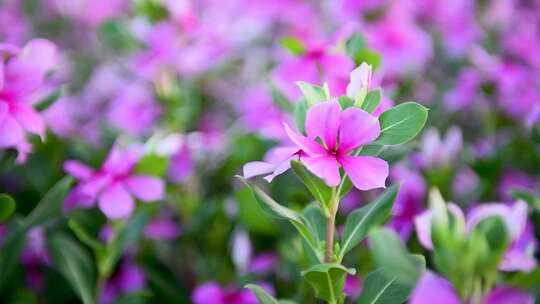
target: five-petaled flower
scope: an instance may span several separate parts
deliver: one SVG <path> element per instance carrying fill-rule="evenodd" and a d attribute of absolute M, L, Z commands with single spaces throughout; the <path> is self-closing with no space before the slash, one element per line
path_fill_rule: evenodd
<path fill-rule="evenodd" d="M 102 167 L 96 171 L 77 161 L 68 161 L 63 165 L 66 172 L 80 180 L 78 186 L 74 188 L 66 200 L 64 208 L 69 209 L 77 205 L 88 207 L 94 206 L 97 200 L 99 209 L 110 219 L 126 218 L 130 216 L 134 208 L 134 201 L 132 195 L 144 202 L 149 202 L 159 200 L 164 197 L 164 182 L 160 179 L 156 177 L 143 175 L 136 175 L 133 171 L 135 166 L 143 155 L 143 148 L 140 146 L 133 146 L 123 151 L 114 145 Z"/>
<path fill-rule="evenodd" d="M 300 157 L 301 162 L 314 174 L 324 180 L 329 187 L 336 187 L 341 183 L 340 167 L 341 165 L 355 187 L 364 191 L 385 186 L 385 181 L 389 173 L 388 164 L 383 160 L 373 156 L 355 156 L 354 150 L 375 140 L 380 135 L 380 126 L 376 117 L 357 107 L 349 107 L 343 111 L 338 101 L 332 100 L 317 104 L 309 109 L 307 113 L 305 126 L 307 137 L 293 130 L 285 123 L 285 129 L 291 141 L 296 144 L 303 153 Z"/>

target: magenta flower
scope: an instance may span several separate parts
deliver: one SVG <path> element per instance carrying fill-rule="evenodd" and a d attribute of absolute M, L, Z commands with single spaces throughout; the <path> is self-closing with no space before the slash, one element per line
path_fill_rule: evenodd
<path fill-rule="evenodd" d="M 354 64 L 351 59 L 344 55 L 331 53 L 326 50 L 326 45 L 323 47 L 318 46 L 312 48 L 305 54 L 299 57 L 294 57 L 285 61 L 276 68 L 272 74 L 272 81 L 284 95 L 292 101 L 297 101 L 302 95 L 300 90 L 295 83 L 301 81 L 316 84 L 328 83 L 331 92 L 338 95 L 344 95 L 347 87 L 349 76 L 349 72 L 354 68 Z"/>
<path fill-rule="evenodd" d="M 192 303 L 197 304 L 255 304 L 259 303 L 255 296 L 251 291 L 246 289 L 240 290 L 232 286 L 224 288 L 214 282 L 207 282 L 197 287 L 193 292 L 191 296 L 192 299 Z M 275 293 L 272 286 L 266 283 L 262 282 L 258 284 L 271 294 Z"/>
<path fill-rule="evenodd" d="M 128 294 L 143 289 L 146 285 L 146 278 L 143 269 L 142 269 L 136 265 L 131 257 L 127 257 L 120 265 L 118 269 L 110 279 L 106 282 L 100 297 L 100 303 L 106 304 L 109 303 L 114 303 L 116 299 L 123 295 Z"/>
<path fill-rule="evenodd" d="M 338 102 L 334 101 L 319 103 L 309 109 L 306 118 L 306 127 L 307 137 L 294 131 L 285 123 L 285 129 L 289 137 L 306 155 L 299 157 L 303 164 L 313 173 L 325 181 L 328 186 L 335 187 L 340 184 L 341 178 L 339 169 L 341 165 L 355 187 L 364 191 L 385 186 L 385 182 L 389 171 L 388 164 L 382 159 L 371 156 L 354 156 L 350 154 L 356 149 L 375 140 L 380 135 L 380 127 L 377 118 L 359 108 L 353 107 L 342 110 Z"/>
<path fill-rule="evenodd" d="M 126 218 L 130 216 L 134 208 L 134 196 L 144 202 L 149 202 L 163 199 L 164 195 L 164 185 L 163 181 L 156 177 L 140 175 L 134 175 L 133 169 L 143 154 L 143 149 L 139 146 L 133 146 L 123 151 L 115 145 L 110 152 L 105 162 L 101 168 L 96 171 L 77 161 L 72 160 L 68 161 L 64 164 L 64 168 L 67 173 L 80 180 L 79 184 L 70 194 L 66 200 L 65 204 L 65 208 L 69 209 L 77 205 L 88 207 L 94 206 L 97 200 L 99 209 L 110 219 Z"/>
<path fill-rule="evenodd" d="M 506 226 L 510 241 L 510 245 L 497 268 L 503 271 L 531 271 L 536 267 L 537 263 L 534 257 L 534 252 L 537 246 L 536 240 L 532 236 L 531 227 L 527 228 L 527 204 L 522 201 L 518 201 L 510 206 L 503 204 L 491 203 L 478 205 L 469 211 L 466 220 L 464 215 L 460 208 L 452 203 L 448 204 L 448 208 L 451 213 L 462 222 L 466 224 L 466 229 L 468 233 L 472 231 L 478 223 L 487 218 L 494 216 L 498 216 L 503 219 Z M 427 249 L 433 249 L 431 237 L 432 217 L 432 211 L 428 210 L 416 217 L 415 222 L 416 230 L 420 243 Z"/>
<path fill-rule="evenodd" d="M 25 132 L 39 135 L 43 139 L 45 135 L 45 124 L 43 118 L 33 107 L 37 97 L 44 94 L 47 87 L 45 83 L 45 74 L 52 69 L 56 62 L 56 48 L 49 40 L 37 39 L 28 42 L 22 50 L 12 45 L 0 44 L 0 148 L 6 148 L 10 147 L 17 148 L 19 155 L 18 161 L 23 162 L 26 157 L 26 153 L 30 151 L 30 146 L 25 137 Z"/>
<path fill-rule="evenodd" d="M 257 161 L 246 163 L 243 167 L 243 172 L 244 178 L 249 178 L 261 175 L 265 175 L 264 179 L 270 182 L 278 175 L 282 174 L 290 168 L 290 160 L 298 160 L 302 151 L 297 148 L 299 147 L 286 145 L 288 146 L 278 146 L 268 151 L 264 158 L 264 161 Z"/>
<path fill-rule="evenodd" d="M 412 295 L 409 303 L 414 304 L 429 304 L 433 303 L 456 304 L 463 303 L 448 280 L 429 271 L 426 271 L 419 281 Z M 531 296 L 524 292 L 514 288 L 501 286 L 494 289 L 487 294 L 483 299 L 482 304 L 506 304 L 511 303 L 532 304 L 534 301 Z"/>

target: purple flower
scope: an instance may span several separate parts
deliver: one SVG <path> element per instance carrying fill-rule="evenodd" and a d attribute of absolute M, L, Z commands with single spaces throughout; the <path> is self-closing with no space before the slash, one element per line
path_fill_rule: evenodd
<path fill-rule="evenodd" d="M 300 150 L 296 147 L 292 146 L 278 146 L 268 151 L 263 161 L 257 161 L 246 163 L 243 167 L 243 172 L 244 178 L 249 178 L 261 175 L 267 175 L 263 178 L 269 182 L 270 182 L 278 175 L 282 174 L 290 168 L 290 161 L 299 159 Z"/>
<path fill-rule="evenodd" d="M 348 83 L 349 73 L 353 68 L 354 64 L 347 56 L 340 54 L 329 53 L 325 47 L 315 47 L 309 50 L 303 56 L 290 58 L 279 65 L 272 73 L 272 80 L 282 93 L 292 101 L 298 101 L 302 95 L 300 90 L 295 83 L 301 81 L 316 84 L 328 83 L 331 92 L 338 95 L 344 95 Z"/>
<path fill-rule="evenodd" d="M 195 304 L 257 304 L 258 301 L 253 293 L 247 289 L 239 290 L 233 286 L 225 288 L 214 282 L 207 282 L 198 286 L 193 292 L 191 296 L 192 302 Z M 272 286 L 266 283 L 258 284 L 271 294 L 274 293 Z"/>
<path fill-rule="evenodd" d="M 45 124 L 43 118 L 33 107 L 37 97 L 44 94 L 47 88 L 45 81 L 46 73 L 50 71 L 56 63 L 56 48 L 49 40 L 39 39 L 29 41 L 22 50 L 12 45 L 0 44 L 0 148 L 15 147 L 19 152 L 18 162 L 24 162 L 31 147 L 24 136 L 26 132 L 39 135 L 43 139 L 45 135 Z M 7 61 L 1 58 L 8 58 Z"/>
<path fill-rule="evenodd" d="M 172 240 L 176 238 L 181 234 L 181 230 L 180 226 L 177 221 L 170 218 L 164 217 L 157 217 L 159 218 L 152 219 L 145 228 L 144 232 L 147 237 L 156 240 Z"/>
<path fill-rule="evenodd" d="M 463 142 L 461 130 L 457 127 L 451 127 L 448 131 L 443 140 L 440 136 L 439 133 L 436 129 L 432 128 L 425 132 L 422 138 L 421 150 L 419 154 L 413 156 L 413 160 L 419 167 L 428 169 L 435 167 L 442 167 L 450 165 L 455 162 L 462 148 Z"/>
<path fill-rule="evenodd" d="M 135 264 L 134 263 L 131 258 L 126 258 L 119 266 L 117 270 L 112 277 L 108 279 L 104 286 L 102 294 L 100 296 L 100 303 L 106 304 L 114 302 L 119 296 L 125 294 L 143 289 L 146 285 L 146 280 L 144 271 Z"/>
<path fill-rule="evenodd" d="M 487 218 L 495 216 L 499 216 L 506 224 L 510 245 L 499 265 L 499 269 L 505 271 L 530 271 L 534 269 L 537 263 L 533 256 L 537 246 L 535 239 L 531 237 L 531 233 L 530 228 L 526 229 L 527 225 L 527 204 L 522 201 L 518 201 L 510 206 L 503 204 L 491 203 L 479 205 L 469 210 L 466 220 L 460 208 L 452 203 L 448 204 L 448 209 L 456 218 L 465 223 L 467 232 L 471 232 L 479 222 Z M 432 216 L 432 211 L 428 210 L 416 217 L 415 222 L 417 235 L 420 242 L 426 249 L 434 249 L 431 238 Z"/>
<path fill-rule="evenodd" d="M 265 275 L 274 271 L 278 260 L 277 256 L 271 252 L 265 252 L 267 253 L 262 253 L 254 256 L 250 261 L 248 270 L 253 273 L 261 275 Z"/>
<path fill-rule="evenodd" d="M 356 299 L 361 294 L 362 290 L 362 283 L 361 279 L 357 276 L 347 275 L 343 292 L 353 299 Z"/>
<path fill-rule="evenodd" d="M 109 110 L 108 117 L 114 126 L 131 135 L 143 135 L 149 132 L 154 124 L 157 117 L 161 111 L 151 92 L 143 84 L 137 83 L 123 88 L 115 98 L 111 102 Z"/>
<path fill-rule="evenodd" d="M 69 209 L 77 204 L 86 207 L 92 207 L 97 201 L 99 209 L 110 219 L 126 218 L 130 216 L 134 208 L 134 203 L 133 196 L 144 202 L 149 202 L 159 200 L 164 197 L 164 185 L 163 181 L 156 177 L 140 175 L 135 175 L 133 172 L 134 167 L 143 155 L 143 149 L 139 146 L 132 146 L 124 150 L 115 145 L 111 150 L 102 167 L 96 171 L 77 161 L 67 161 L 64 165 L 65 172 L 80 180 L 79 185 L 73 189 L 65 203 L 65 208 Z"/>
<path fill-rule="evenodd" d="M 291 141 L 295 143 L 305 154 L 299 158 L 310 171 L 325 181 L 328 186 L 334 187 L 340 184 L 341 178 L 339 169 L 341 165 L 356 188 L 364 191 L 385 186 L 385 181 L 388 175 L 388 164 L 380 158 L 369 156 L 354 156 L 348 155 L 355 149 L 371 142 L 379 136 L 380 128 L 377 118 L 359 108 L 353 107 L 342 110 L 338 102 L 334 101 L 330 101 L 316 104 L 308 110 L 306 118 L 306 127 L 307 137 L 294 131 L 285 123 L 285 129 Z M 317 138 L 321 139 L 321 143 L 317 142 Z"/>
<path fill-rule="evenodd" d="M 434 303 L 455 304 L 460 304 L 462 302 L 449 281 L 427 270 L 422 276 L 417 285 L 412 295 L 409 304 L 430 304 Z M 487 294 L 483 299 L 482 304 L 507 304 L 512 303 L 529 304 L 533 304 L 534 302 L 533 298 L 526 293 L 517 289 L 509 287 L 502 286 L 494 289 Z"/>
<path fill-rule="evenodd" d="M 534 189 L 534 179 L 530 176 L 518 170 L 510 169 L 505 171 L 499 181 L 498 188 L 497 186 L 499 196 L 502 200 L 507 201 L 511 201 L 511 198 L 508 192 L 513 189 L 531 190 Z"/>
<path fill-rule="evenodd" d="M 422 205 L 426 192 L 426 184 L 421 174 L 406 167 L 402 164 L 397 164 L 391 168 L 390 175 L 391 180 L 401 184 L 396 200 L 392 209 L 392 215 L 389 226 L 396 230 L 403 240 L 408 239 L 414 227 L 414 220 L 417 215 L 421 213 L 422 209 Z"/>

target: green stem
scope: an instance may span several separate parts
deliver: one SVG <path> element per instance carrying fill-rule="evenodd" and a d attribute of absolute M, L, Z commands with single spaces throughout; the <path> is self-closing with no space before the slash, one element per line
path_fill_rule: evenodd
<path fill-rule="evenodd" d="M 334 238 L 335 232 L 335 219 L 337 211 L 338 204 L 337 203 L 338 199 L 337 198 L 336 189 L 335 186 L 332 190 L 332 195 L 331 200 L 329 206 L 329 214 L 326 221 L 326 246 L 324 262 L 327 263 L 332 263 L 333 257 Z"/>

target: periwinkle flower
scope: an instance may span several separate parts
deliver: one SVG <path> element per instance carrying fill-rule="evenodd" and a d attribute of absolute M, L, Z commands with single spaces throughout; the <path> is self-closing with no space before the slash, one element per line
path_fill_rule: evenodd
<path fill-rule="evenodd" d="M 48 87 L 45 81 L 46 75 L 56 64 L 56 47 L 52 42 L 42 39 L 35 39 L 30 41 L 21 49 L 12 45 L 0 44 L 0 148 L 14 147 L 19 151 L 18 162 L 24 162 L 31 147 L 25 136 L 26 132 L 38 135 L 43 139 L 45 135 L 45 124 L 41 115 L 32 107 L 37 102 L 36 98 L 45 93 Z"/>
<path fill-rule="evenodd" d="M 510 206 L 498 203 L 489 203 L 476 206 L 469 211 L 466 220 L 463 213 L 459 207 L 450 203 L 448 206 L 449 211 L 459 220 L 465 223 L 467 233 L 469 233 L 484 219 L 495 216 L 499 216 L 504 222 L 506 226 L 510 244 L 505 253 L 502 260 L 498 266 L 499 269 L 505 271 L 531 271 L 536 267 L 537 263 L 533 255 L 537 245 L 535 239 L 530 237 L 531 233 L 530 226 L 527 230 L 527 204 L 522 201 L 518 201 Z M 433 249 L 431 237 L 431 230 L 433 214 L 431 210 L 427 210 L 415 219 L 416 231 L 420 242 L 426 249 Z"/>
<path fill-rule="evenodd" d="M 351 155 L 356 149 L 375 140 L 380 135 L 380 127 L 377 118 L 359 108 L 351 107 L 343 110 L 337 101 L 334 100 L 317 104 L 308 110 L 306 118 L 306 129 L 307 137 L 293 130 L 285 123 L 285 129 L 290 139 L 305 154 L 300 157 L 301 162 L 313 173 L 325 181 L 328 186 L 335 187 L 341 183 L 340 167 L 342 167 L 356 188 L 364 191 L 385 186 L 385 182 L 389 171 L 388 164 L 382 159 L 371 156 L 357 156 Z"/>
<path fill-rule="evenodd" d="M 207 282 L 198 286 L 193 292 L 191 296 L 191 299 L 194 304 L 255 304 L 259 303 L 254 294 L 249 289 L 238 289 L 232 286 L 225 288 L 214 282 Z M 258 285 L 262 287 L 272 295 L 274 292 L 272 286 L 263 282 Z"/>
<path fill-rule="evenodd" d="M 448 280 L 430 271 L 426 271 L 420 279 L 412 295 L 409 304 L 430 304 L 434 303 L 455 304 L 463 303 L 451 284 Z M 484 296 L 481 303 L 486 304 L 507 304 L 512 303 L 529 304 L 533 304 L 534 300 L 531 296 L 524 292 L 514 288 L 503 286 L 492 289 L 486 296 Z"/>
<path fill-rule="evenodd" d="M 143 150 L 141 146 L 132 146 L 124 150 L 115 145 L 111 150 L 104 163 L 100 169 L 95 170 L 77 161 L 72 160 L 68 161 L 64 164 L 65 171 L 80 181 L 76 188 L 73 189 L 65 203 L 65 208 L 70 208 L 77 204 L 86 207 L 91 207 L 97 202 L 99 208 L 108 218 L 113 219 L 126 218 L 130 216 L 135 206 L 133 196 L 144 202 L 149 202 L 159 200 L 164 197 L 164 182 L 160 179 L 156 177 L 143 175 L 136 175 L 133 171 L 135 166 L 143 155 Z"/>
<path fill-rule="evenodd" d="M 136 265 L 131 257 L 126 257 L 122 262 L 111 278 L 108 279 L 105 284 L 102 292 L 100 296 L 100 303 L 106 304 L 110 303 L 114 303 L 114 301 L 122 295 L 141 290 L 146 286 L 146 277 L 143 269 Z"/>

